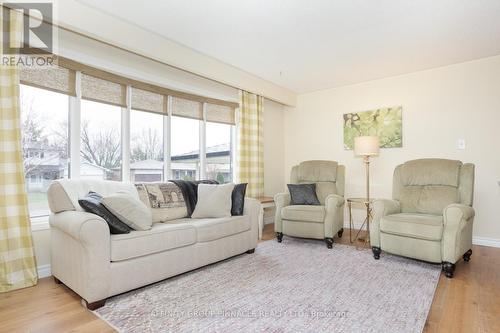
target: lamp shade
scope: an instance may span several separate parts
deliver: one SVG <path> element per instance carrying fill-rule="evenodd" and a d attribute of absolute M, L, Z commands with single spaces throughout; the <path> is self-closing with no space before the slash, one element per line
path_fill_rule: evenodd
<path fill-rule="evenodd" d="M 376 136 L 359 136 L 361 137 L 356 137 L 354 143 L 354 153 L 359 156 L 371 156 L 378 155 L 379 153 L 379 138 Z"/>

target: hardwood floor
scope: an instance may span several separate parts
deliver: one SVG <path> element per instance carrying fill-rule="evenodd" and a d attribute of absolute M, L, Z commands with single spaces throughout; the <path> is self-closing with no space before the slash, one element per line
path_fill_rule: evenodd
<path fill-rule="evenodd" d="M 428 333 L 441 332 L 500 332 L 500 248 L 474 246 L 472 258 L 468 264 L 458 263 L 454 279 L 447 279 L 442 273 L 428 318 L 424 332 Z M 40 280 L 37 286 L 7 293 L 0 294 L 0 332 L 114 332 L 114 330 L 91 312 L 82 307 L 78 296 L 63 285 L 55 284 L 52 278 L 45 278 Z M 263 235 L 263 241 L 274 238 L 273 225 L 266 225 Z M 335 242 L 349 245 L 349 230 L 345 230 L 342 240 L 335 237 Z"/>

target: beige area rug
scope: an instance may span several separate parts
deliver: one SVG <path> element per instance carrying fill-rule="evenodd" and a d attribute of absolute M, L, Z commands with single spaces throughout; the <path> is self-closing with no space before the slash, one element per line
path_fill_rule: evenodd
<path fill-rule="evenodd" d="M 440 274 L 440 266 L 420 262 L 383 253 L 380 260 L 374 260 L 370 250 L 357 250 L 351 246 L 335 244 L 333 249 L 327 249 L 322 241 L 295 239 L 285 237 L 283 243 L 279 244 L 274 240 L 260 243 L 254 254 L 246 254 L 109 299 L 105 306 L 94 312 L 121 332 L 335 332 L 422 332 L 431 305 Z"/>

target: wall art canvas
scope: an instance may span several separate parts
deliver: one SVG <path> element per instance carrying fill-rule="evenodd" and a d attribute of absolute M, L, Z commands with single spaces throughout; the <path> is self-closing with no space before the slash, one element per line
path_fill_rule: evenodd
<path fill-rule="evenodd" d="M 382 108 L 373 110 L 353 113 L 348 113 L 343 115 L 344 125 L 344 148 L 347 150 L 353 149 L 354 143 L 354 138 L 360 136 L 378 136 L 380 141 L 380 148 L 391 148 L 402 147 L 402 105 L 396 107 Z"/>

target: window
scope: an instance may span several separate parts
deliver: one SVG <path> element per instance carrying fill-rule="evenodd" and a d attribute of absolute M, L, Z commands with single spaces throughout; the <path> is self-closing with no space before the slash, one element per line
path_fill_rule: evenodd
<path fill-rule="evenodd" d="M 199 154 L 199 134 L 200 120 L 178 117 L 173 116 L 171 120 L 171 163 L 172 179 L 194 180 L 199 178 L 200 163 Z"/>
<path fill-rule="evenodd" d="M 48 206 L 46 192 L 50 184 L 54 179 L 68 178 L 68 113 L 69 97 L 66 95 L 24 85 L 20 86 L 20 99 L 22 144 L 27 194 L 30 217 L 48 216 L 50 212 Z"/>
<path fill-rule="evenodd" d="M 216 180 L 220 183 L 227 183 L 232 181 L 232 155 L 231 151 L 232 145 L 232 126 L 227 124 L 208 122 L 206 124 L 206 179 Z"/>
<path fill-rule="evenodd" d="M 130 118 L 131 129 L 130 134 L 131 139 L 130 142 L 130 174 L 132 182 L 142 182 L 163 181 L 163 177 L 164 165 L 163 161 L 164 157 L 163 138 L 163 116 L 158 114 L 132 110 Z"/>
<path fill-rule="evenodd" d="M 82 100 L 81 103 L 81 164 L 80 175 L 81 179 L 121 180 L 121 107 L 92 101 Z"/>

